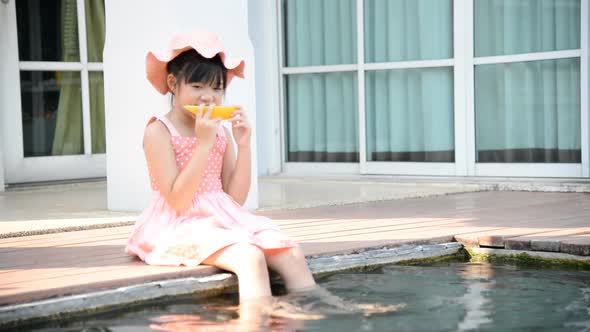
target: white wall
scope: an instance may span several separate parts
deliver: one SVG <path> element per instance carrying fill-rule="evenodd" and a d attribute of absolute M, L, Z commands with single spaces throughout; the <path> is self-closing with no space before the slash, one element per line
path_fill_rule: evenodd
<path fill-rule="evenodd" d="M 0 192 L 6 191 L 5 190 L 4 169 L 3 149 L 2 135 L 0 135 Z M 0 118 L 0 128 L 2 128 L 2 123 Z M 0 84 L 0 89 L 2 89 L 2 87 Z M 1 110 L 0 110 L 1 113 L 3 111 Z"/>
<path fill-rule="evenodd" d="M 148 50 L 165 48 L 174 33 L 199 28 L 209 29 L 219 35 L 229 54 L 242 57 L 246 62 L 245 73 L 246 79 L 235 78 L 226 93 L 226 102 L 240 104 L 248 111 L 254 129 L 256 125 L 255 102 L 255 79 L 254 52 L 248 36 L 248 2 L 237 0 L 198 1 L 186 0 L 157 1 L 153 0 L 106 0 L 106 41 L 104 53 L 105 115 L 107 154 L 107 185 L 109 209 L 117 211 L 139 211 L 144 208 L 151 194 L 148 175 L 142 148 L 142 139 L 144 128 L 150 116 L 165 113 L 169 110 L 169 97 L 160 95 L 149 83 L 145 77 L 145 57 Z M 253 209 L 258 205 L 258 193 L 256 156 L 253 156 L 253 177 L 252 186 L 246 206 Z M 257 151 L 255 134 L 251 151 Z"/>
<path fill-rule="evenodd" d="M 2 135 L 0 135 L 0 192 L 6 191 L 5 190 L 4 169 L 3 146 Z M 2 120 L 0 116 L 0 128 L 2 128 Z M 1 84 L 0 83 L 0 92 L 3 88 Z M 0 107 L 0 112 L 4 112 L 5 111 L 1 108 Z M 1 63 L 2 59 L 0 56 L 0 61 Z"/>
<path fill-rule="evenodd" d="M 250 24 L 250 37 L 254 46 L 256 66 L 256 101 L 258 148 L 258 175 L 265 175 L 281 173 L 281 151 L 280 116 L 279 105 L 280 101 L 279 94 L 279 81 L 280 77 L 279 66 L 278 24 L 277 13 L 277 1 L 257 0 L 248 0 Z"/>

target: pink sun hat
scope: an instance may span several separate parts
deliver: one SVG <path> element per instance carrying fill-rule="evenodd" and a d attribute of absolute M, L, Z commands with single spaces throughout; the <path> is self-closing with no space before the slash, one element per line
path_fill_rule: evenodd
<path fill-rule="evenodd" d="M 167 50 L 163 52 L 148 52 L 146 59 L 146 66 L 147 78 L 157 91 L 165 95 L 169 90 L 167 85 L 166 78 L 168 73 L 166 68 L 167 63 L 186 50 L 193 49 L 206 58 L 213 58 L 218 53 L 227 71 L 227 87 L 235 75 L 244 79 L 244 71 L 245 63 L 243 59 L 227 57 L 223 45 L 217 36 L 211 32 L 204 30 L 197 30 L 178 34 L 173 37 Z"/>

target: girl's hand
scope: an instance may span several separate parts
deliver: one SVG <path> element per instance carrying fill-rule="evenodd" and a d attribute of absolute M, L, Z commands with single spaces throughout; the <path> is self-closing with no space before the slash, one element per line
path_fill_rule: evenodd
<path fill-rule="evenodd" d="M 229 120 L 232 124 L 232 131 L 236 144 L 240 147 L 250 147 L 250 144 L 252 129 L 245 111 L 242 110 L 240 106 L 239 106 L 237 111 L 234 112 L 232 116 Z"/>
<path fill-rule="evenodd" d="M 214 105 L 212 104 L 205 105 L 201 104 L 195 116 L 195 124 L 194 129 L 197 141 L 200 145 L 208 146 L 212 146 L 215 142 L 216 135 L 221 121 L 220 119 L 211 119 L 210 116 Z"/>

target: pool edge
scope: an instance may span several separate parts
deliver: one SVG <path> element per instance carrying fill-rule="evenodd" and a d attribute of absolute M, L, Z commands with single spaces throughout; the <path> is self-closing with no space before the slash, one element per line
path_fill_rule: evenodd
<path fill-rule="evenodd" d="M 125 307 L 140 305 L 155 300 L 190 294 L 200 298 L 215 296 L 237 288 L 237 278 L 231 273 L 218 273 L 206 276 L 171 279 L 131 285 L 110 290 L 93 292 L 0 307 L 0 330 L 43 322 L 88 315 L 115 310 Z M 315 277 L 320 277 L 338 272 L 366 270 L 389 264 L 420 264 L 461 257 L 470 262 L 511 263 L 527 265 L 590 269 L 590 257 L 548 252 L 469 247 L 457 242 L 440 243 L 434 241 L 430 243 L 384 246 L 343 253 L 332 253 L 308 257 L 309 265 Z"/>
<path fill-rule="evenodd" d="M 231 273 L 218 273 L 202 277 L 189 277 L 149 282 L 106 290 L 66 296 L 0 307 L 0 330 L 13 327 L 92 314 L 114 310 L 124 307 L 139 305 L 157 299 L 190 294 L 203 298 L 214 296 L 237 287 L 237 278 Z M 315 277 L 338 272 L 371 268 L 384 265 L 427 259 L 458 254 L 463 246 L 457 242 L 388 246 L 383 246 L 376 248 L 368 248 L 358 252 L 334 253 L 308 257 L 309 266 Z"/>

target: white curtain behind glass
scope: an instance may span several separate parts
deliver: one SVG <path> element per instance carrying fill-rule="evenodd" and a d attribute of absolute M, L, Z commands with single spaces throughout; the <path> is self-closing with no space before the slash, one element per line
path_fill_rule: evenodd
<path fill-rule="evenodd" d="M 366 75 L 367 161 L 407 161 L 454 162 L 453 68 L 438 68 L 391 70 L 369 71 Z M 453 6 L 451 0 L 366 0 L 364 17 L 365 23 L 365 62 L 388 62 L 418 60 L 445 59 L 453 57 L 453 21 L 452 12 Z"/>
<path fill-rule="evenodd" d="M 454 162 L 454 142 L 453 89 L 452 68 L 430 68 L 428 69 L 414 69 L 368 72 L 366 79 L 367 141 L 368 152 L 367 160 L 372 161 Z"/>
<path fill-rule="evenodd" d="M 453 9 L 452 0 L 365 0 L 364 5 L 365 43 L 365 63 L 417 60 L 446 59 L 453 57 L 453 18 L 452 13 Z"/>
<path fill-rule="evenodd" d="M 474 5 L 475 57 L 561 50 L 576 49 L 580 48 L 580 0 L 476 0 Z"/>
<path fill-rule="evenodd" d="M 579 58 L 550 60 L 475 66 L 476 136 L 477 162 L 552 162 L 579 163 L 581 159 L 580 108 L 580 67 Z M 477 56 L 504 55 L 580 48 L 580 0 L 477 0 L 475 4 L 475 52 Z"/>
<path fill-rule="evenodd" d="M 285 4 L 286 61 L 287 67 L 347 64 L 356 63 L 356 1 L 352 0 L 288 0 Z"/>
<path fill-rule="evenodd" d="M 287 133 L 288 161 L 317 161 L 350 162 L 358 161 L 357 85 L 356 75 L 353 71 L 343 73 L 288 75 L 286 79 L 287 105 Z M 356 63 L 356 0 L 298 0 L 285 2 L 286 63 L 288 67 L 332 65 Z"/>
<path fill-rule="evenodd" d="M 287 79 L 288 141 L 288 161 L 314 162 L 358 162 L 358 125 L 356 112 L 358 103 L 356 94 L 357 88 L 356 73 L 330 73 L 323 74 L 289 75 Z"/>

